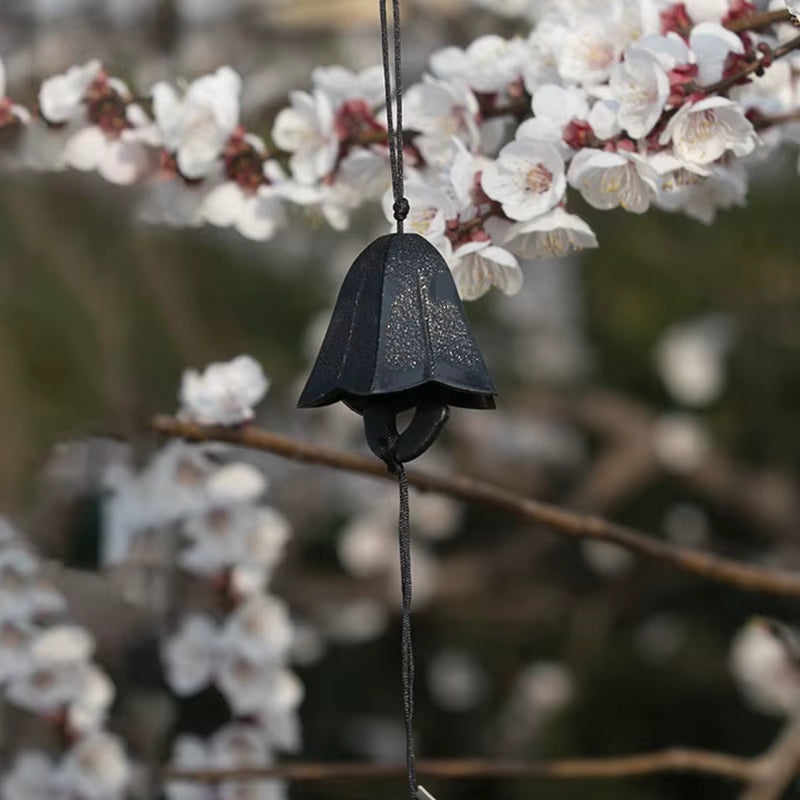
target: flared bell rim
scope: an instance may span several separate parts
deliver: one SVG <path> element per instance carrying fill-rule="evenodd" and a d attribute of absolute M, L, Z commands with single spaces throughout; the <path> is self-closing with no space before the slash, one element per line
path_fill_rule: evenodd
<path fill-rule="evenodd" d="M 425 379 L 399 390 L 383 391 L 355 392 L 342 387 L 335 387 L 318 397 L 309 400 L 302 397 L 298 403 L 297 408 L 311 408 L 322 407 L 339 402 L 345 403 L 349 408 L 357 413 L 362 414 L 366 406 L 376 401 L 393 405 L 399 412 L 422 405 L 436 403 L 448 406 L 480 410 L 495 410 L 495 398 L 497 391 L 478 392 L 473 389 L 466 389 L 458 384 L 435 380 Z"/>

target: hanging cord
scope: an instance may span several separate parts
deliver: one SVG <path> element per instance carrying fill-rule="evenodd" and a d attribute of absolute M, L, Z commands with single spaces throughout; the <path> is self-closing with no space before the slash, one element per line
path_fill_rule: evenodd
<path fill-rule="evenodd" d="M 409 212 L 409 202 L 404 196 L 404 174 L 402 100 L 401 35 L 399 0 L 392 0 L 394 75 L 394 108 L 393 110 L 392 71 L 390 64 L 390 54 L 387 12 L 387 0 L 379 0 L 381 31 L 381 42 L 387 122 L 387 133 L 393 196 L 394 197 L 393 214 L 397 224 L 397 233 L 403 233 L 403 223 Z"/>
<path fill-rule="evenodd" d="M 398 472 L 400 504 L 398 529 L 401 573 L 402 603 L 402 626 L 401 630 L 402 652 L 402 673 L 403 695 L 406 735 L 406 751 L 409 787 L 411 800 L 416 800 L 418 796 L 416 772 L 413 722 L 414 708 L 414 679 L 415 671 L 411 625 L 411 608 L 412 590 L 409 499 L 409 493 L 407 476 L 403 465 L 399 464 Z"/>

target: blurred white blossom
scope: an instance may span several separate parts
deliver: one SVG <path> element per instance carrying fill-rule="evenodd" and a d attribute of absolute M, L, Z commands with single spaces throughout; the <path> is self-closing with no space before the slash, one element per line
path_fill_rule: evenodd
<path fill-rule="evenodd" d="M 269 384 L 260 365 L 251 356 L 241 355 L 228 362 L 220 362 L 209 365 L 202 373 L 192 369 L 184 373 L 180 391 L 181 411 L 182 416 L 204 424 L 233 425 L 251 420 L 254 415 L 253 407 L 261 401 L 268 390 Z"/>
<path fill-rule="evenodd" d="M 783 715 L 794 713 L 800 704 L 800 636 L 794 628 L 772 620 L 754 619 L 738 632 L 732 644 L 730 654 L 730 669 L 748 703 L 758 710 L 768 714 Z"/>

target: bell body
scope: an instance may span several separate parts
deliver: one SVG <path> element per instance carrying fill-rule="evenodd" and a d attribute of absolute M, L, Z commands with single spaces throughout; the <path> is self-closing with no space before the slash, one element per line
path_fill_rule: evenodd
<path fill-rule="evenodd" d="M 370 244 L 356 259 L 343 282 L 321 350 L 297 406 L 316 407 L 342 401 L 361 415 L 379 399 L 381 405 L 398 412 L 412 407 L 453 406 L 491 410 L 497 391 L 473 337 L 447 263 L 432 244 L 419 235 L 405 233 L 382 236 Z"/>

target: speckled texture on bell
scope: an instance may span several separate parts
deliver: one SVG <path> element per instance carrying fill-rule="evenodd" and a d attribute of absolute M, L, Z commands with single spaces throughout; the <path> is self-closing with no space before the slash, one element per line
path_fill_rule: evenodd
<path fill-rule="evenodd" d="M 389 234 L 374 241 L 359 255 L 345 278 L 320 353 L 298 403 L 300 407 L 322 406 L 342 400 L 359 413 L 370 397 L 380 396 L 395 402 L 398 408 L 408 408 L 428 402 L 471 408 L 493 408 L 497 391 L 472 334 L 448 266 L 434 246 L 418 234 Z"/>

